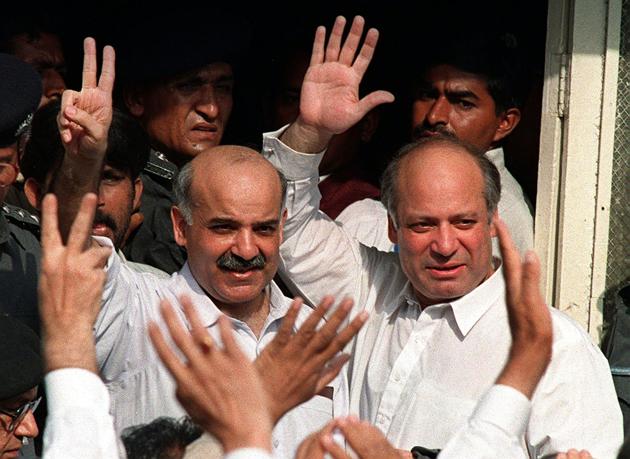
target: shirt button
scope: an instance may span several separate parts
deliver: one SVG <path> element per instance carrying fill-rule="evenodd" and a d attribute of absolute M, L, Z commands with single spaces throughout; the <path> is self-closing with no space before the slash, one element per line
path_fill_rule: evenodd
<path fill-rule="evenodd" d="M 396 372 L 393 376 L 394 381 L 396 382 L 400 382 L 400 375 L 397 373 Z"/>
<path fill-rule="evenodd" d="M 273 447 L 276 448 L 277 448 L 279 444 L 279 440 L 275 439 L 273 441 Z"/>

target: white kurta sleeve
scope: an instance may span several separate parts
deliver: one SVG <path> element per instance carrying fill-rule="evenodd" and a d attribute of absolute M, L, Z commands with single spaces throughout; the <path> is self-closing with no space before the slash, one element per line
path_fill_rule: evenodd
<path fill-rule="evenodd" d="M 44 440 L 43 458 L 48 459 L 64 458 L 99 459 L 117 459 L 125 456 L 114 430 L 113 419 L 109 412 L 109 395 L 99 376 L 86 370 L 75 368 L 67 368 L 54 371 L 46 375 L 45 380 L 48 399 L 48 416 Z"/>
<path fill-rule="evenodd" d="M 439 459 L 454 459 L 458 458 L 481 459 L 496 459 L 522 456 L 521 439 L 527 427 L 531 408 L 529 400 L 521 393 L 510 386 L 494 385 L 478 403 L 473 413 L 467 422 L 449 441 L 439 455 Z"/>
<path fill-rule="evenodd" d="M 288 181 L 286 205 L 288 216 L 284 229 L 284 239 L 281 248 L 282 263 L 280 268 L 284 280 L 302 294 L 309 303 L 316 304 L 327 294 L 340 298 L 348 296 L 360 302 L 363 265 L 360 243 L 346 233 L 341 226 L 328 218 L 324 213 L 319 211 L 319 202 L 321 198 L 318 188 L 318 166 L 323 154 L 304 154 L 293 151 L 278 139 L 283 130 L 265 134 L 263 140 L 263 155 L 284 174 Z"/>

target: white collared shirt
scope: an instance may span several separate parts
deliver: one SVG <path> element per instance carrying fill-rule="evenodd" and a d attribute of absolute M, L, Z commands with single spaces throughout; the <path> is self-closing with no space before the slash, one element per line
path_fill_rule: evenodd
<path fill-rule="evenodd" d="M 220 343 L 217 321 L 222 314 L 195 280 L 187 264 L 179 271 L 166 280 L 147 273 L 137 273 L 125 265 L 113 252 L 108 262 L 108 275 L 103 294 L 103 305 L 95 325 L 97 360 L 101 375 L 109 391 L 111 399 L 111 411 L 114 416 L 116 431 L 121 432 L 125 427 L 149 422 L 160 416 L 180 417 L 186 414 L 175 398 L 175 383 L 157 355 L 150 341 L 146 328 L 149 321 L 154 321 L 166 330 L 159 311 L 159 301 L 164 298 L 170 301 L 181 320 L 186 323 L 185 317 L 177 299 L 182 294 L 188 295 L 201 319 L 213 338 Z M 334 401 L 318 395 L 287 413 L 274 428 L 272 442 L 277 457 L 293 457 L 295 450 L 306 436 L 320 428 L 334 417 L 347 414 L 347 383 L 344 374 L 333 383 Z M 246 323 L 232 318 L 236 339 L 244 352 L 253 360 L 274 337 L 291 303 L 272 281 L 270 285 L 270 311 L 258 340 Z M 297 326 L 301 324 L 311 311 L 305 305 L 298 315 Z M 107 238 L 97 238 L 100 244 L 112 245 Z"/>
<path fill-rule="evenodd" d="M 431 306 L 421 312 L 419 305 L 414 305 L 409 285 L 396 253 L 385 253 L 363 246 L 318 210 L 317 168 L 321 155 L 299 154 L 287 148 L 277 138 L 280 131 L 265 136 L 263 152 L 289 179 L 287 199 L 288 218 L 284 230 L 284 242 L 281 248 L 284 272 L 290 276 L 290 283 L 315 305 L 324 294 L 354 298 L 356 313 L 363 308 L 370 313 L 370 320 L 353 342 L 353 356 L 349 368 L 351 411 L 358 411 L 362 418 L 376 424 L 396 447 L 408 449 L 415 445 L 441 449 L 466 421 L 484 392 L 493 384 L 506 361 L 511 339 L 504 297 L 504 280 L 500 270 L 467 295 L 453 303 Z M 621 414 L 606 359 L 581 327 L 566 315 L 552 308 L 554 340 L 552 361 L 533 398 L 532 414 L 521 448 L 522 457 L 549 454 L 574 448 L 587 449 L 597 458 L 614 457 L 623 437 Z"/>

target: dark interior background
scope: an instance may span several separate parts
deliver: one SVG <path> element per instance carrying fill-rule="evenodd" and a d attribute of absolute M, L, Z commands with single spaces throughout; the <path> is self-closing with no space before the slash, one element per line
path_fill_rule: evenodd
<path fill-rule="evenodd" d="M 523 187 L 531 202 L 535 203 L 546 28 L 547 2 L 463 1 L 418 2 L 404 5 L 400 2 L 323 1 L 286 4 L 279 2 L 266 2 L 253 5 L 242 2 L 233 2 L 218 6 L 200 2 L 172 1 L 166 6 L 157 6 L 155 2 L 138 2 L 116 0 L 108 2 L 30 2 L 23 7 L 15 4 L 5 9 L 3 22 L 22 15 L 36 15 L 44 19 L 62 38 L 68 66 L 68 85 L 73 88 L 80 87 L 83 36 L 95 36 L 99 47 L 109 43 L 124 48 L 140 26 L 155 34 L 168 33 L 189 34 L 213 27 L 213 9 L 220 8 L 241 19 L 239 34 L 250 42 L 245 58 L 237 70 L 235 93 L 235 107 L 225 139 L 226 143 L 260 143 L 260 134 L 265 127 L 262 110 L 262 99 L 273 75 L 270 69 L 283 48 L 291 44 L 304 43 L 309 47 L 316 26 L 320 24 L 330 27 L 337 15 L 345 15 L 348 19 L 357 14 L 364 15 L 367 26 L 379 28 L 381 34 L 375 58 L 366 78 L 368 87 L 391 90 L 398 98 L 395 103 L 381 109 L 381 123 L 370 154 L 369 162 L 377 176 L 391 154 L 409 138 L 409 100 L 406 95 L 410 64 L 422 58 L 423 51 L 438 48 L 452 34 L 492 32 L 499 31 L 514 34 L 525 59 L 531 76 L 531 87 L 520 125 L 505 145 L 507 166 Z M 187 19 L 179 20 L 183 12 Z"/>

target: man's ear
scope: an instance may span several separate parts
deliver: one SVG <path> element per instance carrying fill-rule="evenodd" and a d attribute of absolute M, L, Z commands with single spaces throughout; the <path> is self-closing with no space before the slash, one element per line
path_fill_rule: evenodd
<path fill-rule="evenodd" d="M 39 209 L 42 198 L 43 198 L 40 185 L 32 178 L 27 178 L 24 184 L 24 192 L 29 203 L 33 207 Z"/>
<path fill-rule="evenodd" d="M 509 135 L 516 127 L 519 123 L 521 118 L 521 111 L 517 108 L 513 107 L 508 109 L 502 113 L 499 124 L 495 132 L 493 139 L 493 143 L 497 143 Z"/>
<path fill-rule="evenodd" d="M 171 217 L 174 233 L 176 243 L 180 246 L 186 247 L 187 242 L 186 235 L 186 231 L 188 224 L 180 210 L 174 205 L 171 209 Z"/>
<path fill-rule="evenodd" d="M 280 245 L 281 244 L 282 244 L 284 238 L 283 233 L 284 225 L 285 225 L 288 213 L 287 214 L 287 209 L 284 209 L 281 216 L 279 226 Z"/>
<path fill-rule="evenodd" d="M 498 210 L 495 210 L 491 218 L 490 223 L 490 233 L 491 237 L 495 237 L 497 236 L 496 223 L 499 217 L 498 214 Z"/>
<path fill-rule="evenodd" d="M 129 111 L 134 117 L 139 118 L 144 114 L 145 109 L 144 100 L 144 96 L 142 92 L 139 88 L 134 87 L 130 88 L 125 88 L 123 91 L 123 99 L 126 106 Z"/>
<path fill-rule="evenodd" d="M 377 109 L 373 109 L 367 113 L 361 121 L 360 130 L 360 136 L 361 142 L 366 143 L 370 142 L 378 127 L 380 122 L 380 115 Z"/>
<path fill-rule="evenodd" d="M 388 234 L 390 241 L 397 245 L 398 242 L 398 236 L 396 227 L 392 219 L 391 215 L 388 214 Z"/>
<path fill-rule="evenodd" d="M 143 190 L 143 183 L 140 177 L 138 177 L 134 180 L 133 184 L 134 190 L 133 211 L 135 212 L 139 211 L 140 207 L 142 194 Z"/>

